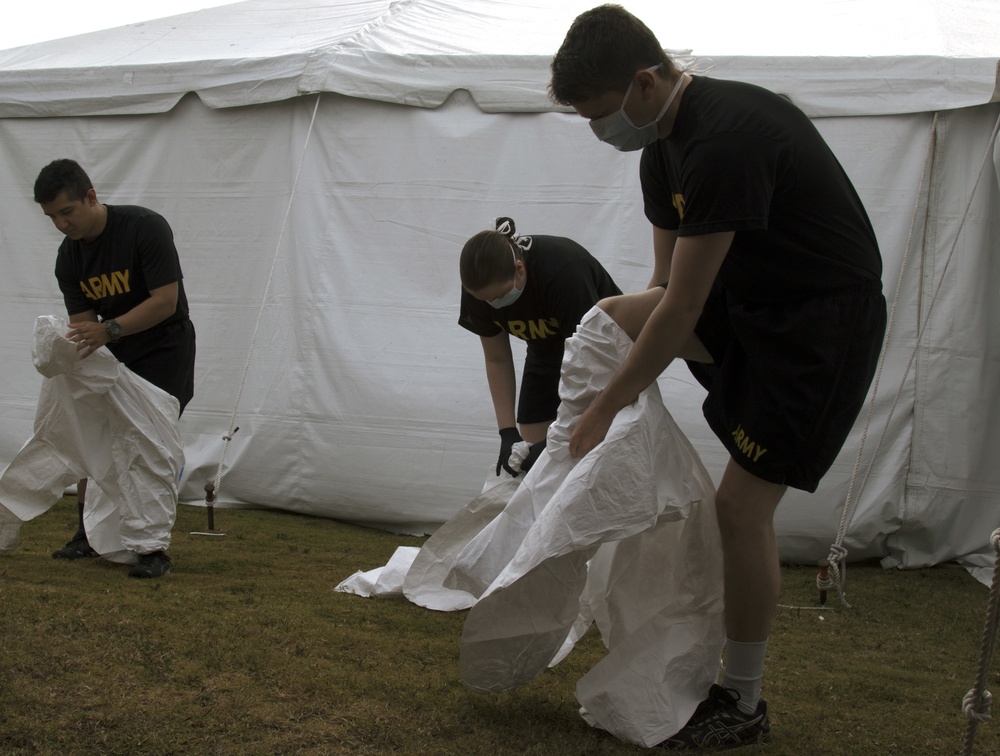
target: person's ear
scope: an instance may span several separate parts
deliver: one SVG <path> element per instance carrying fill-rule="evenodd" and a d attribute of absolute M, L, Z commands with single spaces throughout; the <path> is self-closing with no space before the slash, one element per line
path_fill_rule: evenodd
<path fill-rule="evenodd" d="M 639 70 L 635 76 L 635 88 L 638 88 L 644 100 L 651 97 L 655 92 L 658 81 L 657 75 L 654 71 L 646 70 Z"/>

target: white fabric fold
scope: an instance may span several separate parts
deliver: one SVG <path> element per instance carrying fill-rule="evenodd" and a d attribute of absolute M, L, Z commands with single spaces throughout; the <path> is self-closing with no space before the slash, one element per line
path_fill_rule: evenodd
<path fill-rule="evenodd" d="M 567 340 L 560 387 L 562 403 L 543 452 L 527 476 L 497 481 L 425 542 L 403 580 L 403 594 L 412 602 L 435 609 L 470 609 L 461 640 L 460 670 L 463 683 L 482 693 L 521 685 L 564 658 L 593 623 L 598 626 L 609 653 L 578 682 L 576 692 L 585 720 L 623 740 L 645 746 L 655 745 L 681 728 L 718 675 L 724 641 L 721 550 L 714 508 L 714 487 L 697 454 L 666 411 L 655 383 L 617 416 L 604 442 L 579 461 L 569 457 L 568 442 L 577 418 L 613 376 L 633 344 L 607 313 L 595 307 L 585 316 L 573 338 Z M 346 581 L 337 590 L 351 590 Z"/>
<path fill-rule="evenodd" d="M 20 524 L 50 510 L 68 486 L 89 477 L 84 522 L 90 545 L 102 556 L 113 561 L 132 562 L 136 555 L 168 548 L 176 513 L 177 487 L 184 460 L 177 420 L 180 408 L 176 399 L 120 364 L 104 347 L 83 360 L 79 359 L 75 344 L 66 339 L 67 321 L 56 316 L 40 316 L 35 323 L 33 358 L 36 369 L 44 376 L 32 435 L 0 477 L 0 549 L 15 548 Z"/>
<path fill-rule="evenodd" d="M 504 511 L 479 532 L 458 555 L 444 583 L 480 596 L 465 622 L 460 661 L 462 680 L 474 690 L 494 691 L 525 683 L 566 654 L 588 618 L 594 618 L 610 653 L 579 682 L 576 693 L 588 721 L 622 739 L 645 746 L 655 745 L 681 728 L 717 677 L 724 640 L 721 549 L 714 509 L 714 488 L 697 455 L 663 406 L 656 383 L 618 414 L 604 441 L 578 462 L 570 457 L 567 445 L 577 418 L 614 375 L 633 344 L 607 313 L 595 307 L 585 316 L 573 338 L 567 341 L 560 392 L 562 403 L 544 452 Z"/>

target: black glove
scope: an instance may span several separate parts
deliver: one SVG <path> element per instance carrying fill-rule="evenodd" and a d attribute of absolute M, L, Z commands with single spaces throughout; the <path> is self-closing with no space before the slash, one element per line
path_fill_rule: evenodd
<path fill-rule="evenodd" d="M 516 427 L 503 428 L 498 431 L 501 438 L 501 448 L 496 468 L 496 475 L 500 476 L 501 467 L 515 477 L 518 473 L 509 466 L 509 462 L 513 447 L 517 443 L 523 440 Z"/>
<path fill-rule="evenodd" d="M 522 472 L 527 473 L 536 461 L 546 446 L 546 440 L 530 445 L 528 454 L 520 466 Z"/>

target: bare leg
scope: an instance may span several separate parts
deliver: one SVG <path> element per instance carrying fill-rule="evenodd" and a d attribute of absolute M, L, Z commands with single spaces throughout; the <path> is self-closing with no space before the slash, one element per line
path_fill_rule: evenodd
<path fill-rule="evenodd" d="M 523 440 L 529 444 L 534 444 L 546 439 L 547 431 L 552 421 L 528 424 L 519 424 L 519 431 Z"/>
<path fill-rule="evenodd" d="M 780 586 L 780 567 L 773 522 L 775 509 L 787 487 L 766 482 L 749 473 L 731 459 L 718 489 L 716 500 L 724 563 L 724 589 L 727 638 L 726 659 L 722 687 L 736 693 L 735 704 L 744 715 L 755 719 L 758 712 L 769 632 L 777 604 Z"/>
<path fill-rule="evenodd" d="M 767 639 L 778 599 L 780 584 L 780 567 L 773 522 L 773 513 L 787 487 L 766 482 L 748 472 L 731 459 L 723 476 L 716 498 L 724 561 L 724 584 L 727 637 L 740 642 L 759 642 Z"/>
<path fill-rule="evenodd" d="M 633 341 L 637 339 L 649 316 L 662 299 L 665 289 L 655 287 L 644 291 L 603 299 L 597 305 L 611 316 Z M 679 355 L 682 359 L 708 363 L 713 362 L 711 356 L 696 335 L 692 334 Z"/>
<path fill-rule="evenodd" d="M 78 528 L 68 543 L 62 548 L 52 553 L 52 558 L 63 559 L 76 559 L 85 557 L 96 556 L 96 552 L 91 548 L 85 533 L 83 516 L 85 503 L 87 484 L 88 480 L 85 478 L 78 481 L 77 491 L 78 507 Z"/>
<path fill-rule="evenodd" d="M 88 479 L 84 478 L 78 481 L 77 492 L 79 519 L 79 529 L 82 533 L 84 530 L 84 524 L 83 515 Z"/>

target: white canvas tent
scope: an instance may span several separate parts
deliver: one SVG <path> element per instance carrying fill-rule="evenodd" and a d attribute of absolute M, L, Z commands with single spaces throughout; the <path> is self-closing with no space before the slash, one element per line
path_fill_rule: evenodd
<path fill-rule="evenodd" d="M 55 157 L 75 157 L 89 170 L 103 202 L 143 204 L 161 211 L 174 225 L 199 342 L 196 394 L 181 423 L 187 458 L 181 497 L 197 501 L 217 470 L 231 424 L 240 427 L 226 450 L 221 501 L 305 512 L 401 530 L 434 529 L 476 494 L 498 447 L 478 340 L 458 327 L 457 251 L 495 215 L 512 215 L 522 232 L 570 235 L 600 257 L 624 290 L 643 288 L 651 267 L 650 230 L 641 210 L 636 157 L 598 143 L 582 120 L 551 105 L 546 95 L 549 61 L 574 16 L 595 2 L 528 0 L 248 0 L 224 7 L 0 52 L 0 314 L 0 469 L 30 435 L 40 380 L 29 360 L 35 316 L 63 311 L 51 269 L 59 238 L 30 199 L 37 169 Z M 882 557 L 907 567 L 958 559 L 971 566 L 990 564 L 989 534 L 1000 524 L 1000 474 L 990 432 L 1000 423 L 1000 324 L 995 303 L 1000 282 L 1000 194 L 993 157 L 979 178 L 999 114 L 1000 6 L 993 0 L 841 1 L 674 4 L 636 0 L 624 4 L 652 27 L 664 45 L 713 60 L 712 76 L 752 81 L 788 95 L 816 120 L 865 200 L 883 248 L 887 297 L 901 284 L 888 352 L 870 422 L 864 418 L 816 495 L 789 493 L 778 514 L 781 551 L 788 560 L 813 561 L 829 552 L 849 488 L 859 504 L 846 542 L 851 558 Z M 700 417 L 701 390 L 680 364 L 660 379 L 664 400 L 717 479 L 726 459 Z M 852 472 L 862 437 L 867 437 L 859 475 Z"/>

